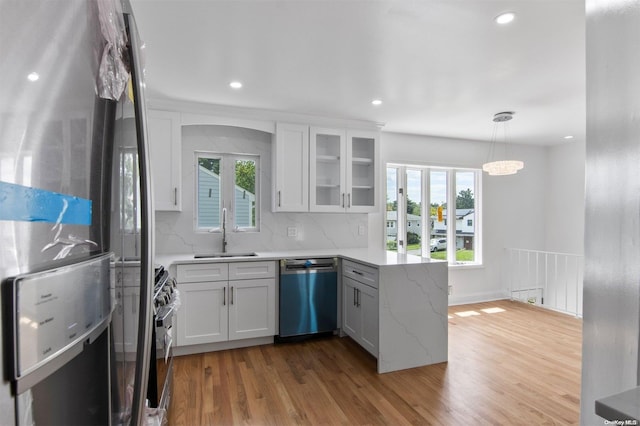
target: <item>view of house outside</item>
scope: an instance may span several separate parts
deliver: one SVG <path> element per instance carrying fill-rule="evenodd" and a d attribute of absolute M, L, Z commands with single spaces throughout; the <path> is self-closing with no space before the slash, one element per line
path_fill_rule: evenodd
<path fill-rule="evenodd" d="M 203 156 L 198 157 L 198 198 L 197 202 L 198 208 L 198 228 L 215 228 L 220 227 L 223 187 L 221 169 L 222 162 L 221 158 Z M 236 159 L 233 174 L 234 224 L 239 228 L 256 228 L 256 223 L 256 160 L 250 159 Z"/>
<path fill-rule="evenodd" d="M 407 237 L 399 239 L 406 242 L 406 253 L 420 255 L 428 250 L 434 259 L 446 259 L 448 246 L 447 235 L 448 222 L 447 199 L 447 169 L 415 169 L 400 167 L 387 167 L 387 192 L 386 231 L 387 249 L 394 251 L 398 249 L 398 182 L 403 182 L 402 188 L 406 188 L 406 211 L 402 217 L 402 223 Z M 474 251 L 476 235 L 475 194 L 475 171 L 451 171 L 455 184 L 456 191 L 455 230 L 455 261 L 466 262 L 475 260 Z M 423 221 L 423 197 L 425 193 L 428 198 L 428 216 Z M 423 191 L 423 185 L 428 185 L 428 191 Z M 423 248 L 424 243 L 429 246 Z"/>
<path fill-rule="evenodd" d="M 473 251 L 473 246 L 475 230 L 475 217 L 473 209 L 456 209 L 456 250 L 460 250 Z M 439 222 L 436 214 L 429 218 L 430 228 L 430 237 L 429 248 L 432 258 L 446 259 L 446 218 Z M 407 214 L 407 253 L 421 255 L 421 227 L 422 219 L 421 215 Z M 387 211 L 386 225 L 387 233 L 387 249 L 395 251 L 397 248 L 397 211 Z M 447 211 L 443 209 L 443 216 L 446 217 Z"/>

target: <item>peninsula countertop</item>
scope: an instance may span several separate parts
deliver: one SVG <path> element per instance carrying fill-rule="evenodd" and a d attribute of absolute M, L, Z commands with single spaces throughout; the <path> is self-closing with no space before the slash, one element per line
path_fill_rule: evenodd
<path fill-rule="evenodd" d="M 180 265 L 215 263 L 274 261 L 292 258 L 302 259 L 309 258 L 336 257 L 377 268 L 378 272 L 375 300 L 376 306 L 369 314 L 375 316 L 377 348 L 377 371 L 383 373 L 448 361 L 448 288 L 448 269 L 446 261 L 425 258 L 378 249 L 358 248 L 336 249 L 310 249 L 300 250 L 258 251 L 252 256 L 195 258 L 193 253 L 157 255 L 156 262 L 173 269 L 179 269 Z"/>
<path fill-rule="evenodd" d="M 376 267 L 398 265 L 433 263 L 444 263 L 444 261 L 431 259 L 409 254 L 401 254 L 380 249 L 364 248 L 336 249 L 315 249 L 268 251 L 258 251 L 252 256 L 211 257 L 195 258 L 195 254 L 191 253 L 164 254 L 156 255 L 156 263 L 166 266 L 171 265 L 197 263 L 262 261 L 295 258 L 338 257 L 370 265 Z"/>

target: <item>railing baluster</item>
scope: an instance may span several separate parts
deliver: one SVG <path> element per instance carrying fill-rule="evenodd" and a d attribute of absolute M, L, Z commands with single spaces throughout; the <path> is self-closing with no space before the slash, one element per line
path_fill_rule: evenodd
<path fill-rule="evenodd" d="M 506 286 L 510 294 L 511 300 L 528 301 L 533 295 L 536 299 L 536 304 L 555 310 L 581 317 L 582 313 L 582 287 L 583 256 L 574 254 L 508 248 L 506 257 L 508 264 L 506 268 L 507 273 L 503 275 L 507 281 Z M 575 295 L 570 302 L 568 295 L 572 293 L 569 287 L 573 280 L 575 285 Z M 564 293 L 563 302 L 558 298 Z M 575 266 L 575 272 L 568 269 Z M 541 275 L 545 276 L 541 280 Z M 554 264 L 550 265 L 551 260 Z"/>

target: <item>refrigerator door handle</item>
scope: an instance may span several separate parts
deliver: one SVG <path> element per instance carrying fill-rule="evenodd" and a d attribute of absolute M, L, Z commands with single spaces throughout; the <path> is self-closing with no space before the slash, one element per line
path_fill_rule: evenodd
<path fill-rule="evenodd" d="M 141 229 L 141 239 L 140 308 L 136 352 L 136 368 L 131 413 L 131 424 L 145 424 L 144 412 L 148 385 L 148 380 L 151 358 L 152 311 L 154 278 L 154 257 L 153 248 L 154 212 L 153 208 L 149 148 L 147 133 L 147 122 L 144 90 L 143 69 L 139 54 L 141 45 L 135 21 L 127 1 L 123 6 L 128 6 L 125 10 L 124 17 L 130 44 L 130 51 L 131 77 L 134 100 L 139 168 L 140 172 L 140 198 L 143 221 Z"/>

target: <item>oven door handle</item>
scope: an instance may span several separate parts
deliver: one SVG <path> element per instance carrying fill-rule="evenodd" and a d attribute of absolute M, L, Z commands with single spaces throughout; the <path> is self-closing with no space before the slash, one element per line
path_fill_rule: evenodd
<path fill-rule="evenodd" d="M 167 318 L 170 318 L 173 314 L 176 309 L 175 305 L 171 304 L 173 305 L 164 305 L 171 307 L 167 311 L 163 313 L 161 317 L 160 316 L 156 316 L 156 326 L 165 326 L 164 323 Z"/>

